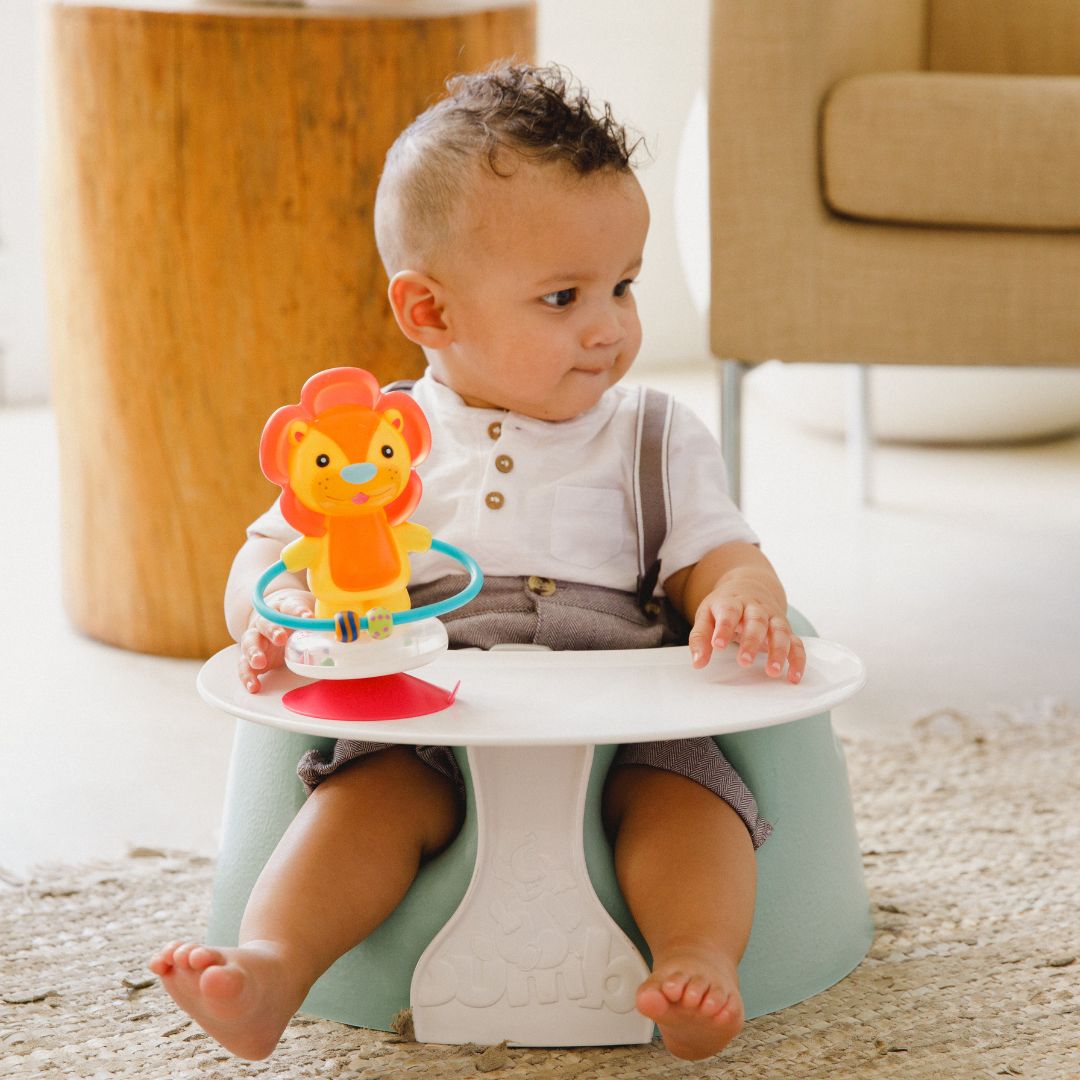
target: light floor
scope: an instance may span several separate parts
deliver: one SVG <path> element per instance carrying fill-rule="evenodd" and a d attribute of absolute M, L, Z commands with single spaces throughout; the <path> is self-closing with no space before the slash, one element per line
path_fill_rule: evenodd
<path fill-rule="evenodd" d="M 853 505 L 843 444 L 773 418 L 751 375 L 747 385 L 744 507 L 797 605 L 815 622 L 821 635 L 844 643 L 862 655 L 870 671 L 867 689 L 833 714 L 837 729 L 903 737 L 916 717 L 941 709 L 977 710 L 1045 698 L 1080 705 L 1080 438 L 1005 448 L 959 449 L 883 446 L 874 453 L 876 504 L 867 508 Z M 0 637 L 8 682 L 0 702 L 0 867 L 19 874 L 35 863 L 119 856 L 136 845 L 213 852 L 218 831 L 233 722 L 203 705 L 193 687 L 198 664 L 126 653 L 80 637 L 64 621 L 60 591 L 55 432 L 48 408 L 0 409 L 0 524 L 4 617 Z M 675 391 L 713 423 L 717 390 L 710 370 L 649 374 L 652 384 Z"/>

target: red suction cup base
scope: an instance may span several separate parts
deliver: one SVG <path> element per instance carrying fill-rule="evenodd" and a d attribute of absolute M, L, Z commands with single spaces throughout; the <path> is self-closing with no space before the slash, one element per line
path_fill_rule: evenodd
<path fill-rule="evenodd" d="M 410 718 L 432 714 L 446 709 L 455 699 L 459 684 L 449 691 L 407 674 L 399 673 L 362 679 L 318 681 L 292 690 L 283 696 L 283 704 L 291 711 L 300 715 L 320 719 L 350 721 L 378 721 Z"/>

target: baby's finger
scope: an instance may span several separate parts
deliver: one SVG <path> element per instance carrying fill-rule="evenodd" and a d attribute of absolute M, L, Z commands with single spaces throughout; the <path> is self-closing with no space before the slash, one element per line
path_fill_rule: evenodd
<path fill-rule="evenodd" d="M 714 608 L 716 624 L 712 639 L 713 646 L 718 649 L 723 649 L 735 636 L 744 613 L 741 604 L 727 602 L 718 604 Z"/>
<path fill-rule="evenodd" d="M 757 653 L 764 648 L 769 628 L 769 620 L 764 610 L 754 605 L 748 605 L 744 613 L 742 624 L 742 638 L 738 658 L 739 665 L 748 666 L 753 663 Z"/>
<path fill-rule="evenodd" d="M 298 596 L 294 596 L 283 601 L 279 608 L 282 613 L 296 617 L 312 617 L 313 611 L 310 601 L 306 601 Z"/>
<path fill-rule="evenodd" d="M 805 672 L 807 659 L 805 647 L 801 639 L 795 635 L 791 635 L 788 657 L 789 668 L 788 679 L 791 683 L 797 683 L 801 681 Z"/>
<path fill-rule="evenodd" d="M 257 673 L 253 670 L 244 656 L 242 651 L 238 663 L 238 675 L 241 683 L 249 693 L 258 693 L 261 687 L 259 681 Z"/>
<path fill-rule="evenodd" d="M 711 643 L 714 623 L 713 615 L 707 605 L 702 604 L 699 608 L 692 628 L 689 635 L 688 640 L 693 666 L 700 667 L 706 664 L 712 652 L 712 647 Z"/>
<path fill-rule="evenodd" d="M 262 616 L 256 616 L 253 626 L 269 642 L 276 645 L 283 645 L 288 638 L 288 630 L 284 627 L 274 623 Z"/>
<path fill-rule="evenodd" d="M 791 635 L 786 619 L 779 617 L 773 617 L 769 622 L 768 653 L 766 663 L 766 674 L 771 677 L 777 677 L 782 673 L 785 661 L 788 657 L 791 644 Z"/>
<path fill-rule="evenodd" d="M 242 635 L 239 643 L 241 656 L 246 663 L 255 671 L 263 671 L 268 667 L 269 661 L 268 653 L 273 646 L 256 626 L 249 626 Z"/>

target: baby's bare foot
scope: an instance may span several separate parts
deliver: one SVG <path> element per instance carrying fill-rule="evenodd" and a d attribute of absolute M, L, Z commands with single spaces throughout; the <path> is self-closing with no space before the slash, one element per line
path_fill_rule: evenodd
<path fill-rule="evenodd" d="M 298 981 L 280 948 L 271 942 L 250 942 L 238 948 L 213 948 L 190 942 L 174 942 L 161 951 L 150 963 L 150 970 L 160 977 L 165 988 L 178 1005 L 226 1049 L 240 1057 L 252 1060 L 264 1059 L 273 1051 L 289 1021 L 301 1004 L 306 990 Z"/>
<path fill-rule="evenodd" d="M 712 1056 L 724 1048 L 743 1028 L 744 1014 L 735 967 L 706 949 L 682 949 L 654 959 L 653 972 L 637 991 L 637 1008 L 644 1015 L 655 1021 L 660 1029 L 666 1048 L 676 1057 L 688 1060 L 698 1060 Z"/>

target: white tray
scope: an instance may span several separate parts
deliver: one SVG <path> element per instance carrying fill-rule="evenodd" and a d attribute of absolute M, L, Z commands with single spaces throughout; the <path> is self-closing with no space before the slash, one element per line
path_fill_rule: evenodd
<path fill-rule="evenodd" d="M 233 715 L 293 731 L 322 736 L 405 743 L 467 746 L 572 745 L 617 743 L 720 734 L 775 725 L 826 711 L 854 694 L 865 683 L 865 668 L 857 656 L 841 645 L 818 638 L 806 638 L 807 670 L 800 685 L 765 676 L 762 655 L 751 668 L 740 668 L 733 647 L 713 656 L 707 668 L 693 670 L 687 648 L 591 651 L 508 651 L 452 650 L 414 674 L 449 691 L 461 681 L 456 701 L 445 711 L 424 717 L 374 722 L 320 720 L 299 716 L 283 706 L 282 694 L 309 681 L 283 669 L 265 675 L 261 692 L 253 695 L 243 688 L 237 674 L 237 646 L 230 647 L 211 658 L 199 672 L 198 688 L 205 701 Z"/>

